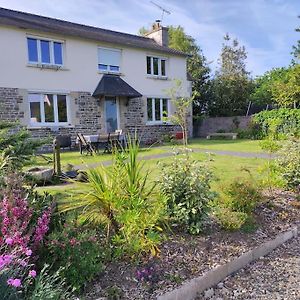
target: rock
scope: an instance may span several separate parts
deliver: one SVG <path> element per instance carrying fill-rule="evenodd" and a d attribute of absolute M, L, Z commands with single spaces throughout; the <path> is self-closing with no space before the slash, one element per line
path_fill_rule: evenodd
<path fill-rule="evenodd" d="M 222 282 L 221 282 L 217 285 L 218 289 L 222 289 L 224 287 L 224 283 Z"/>
<path fill-rule="evenodd" d="M 204 293 L 204 298 L 206 299 L 211 298 L 214 294 L 214 289 L 211 288 L 211 289 L 206 290 Z"/>
<path fill-rule="evenodd" d="M 53 169 L 51 168 L 47 168 L 38 167 L 30 169 L 25 173 L 30 176 L 31 176 L 36 180 L 40 182 L 47 182 L 51 181 L 51 180 L 53 176 Z"/>

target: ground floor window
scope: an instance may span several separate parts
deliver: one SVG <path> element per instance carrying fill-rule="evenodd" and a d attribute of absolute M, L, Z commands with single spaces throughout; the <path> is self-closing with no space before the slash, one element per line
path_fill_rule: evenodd
<path fill-rule="evenodd" d="M 161 122 L 166 121 L 166 119 L 168 116 L 168 99 L 164 98 L 147 98 L 147 113 L 148 121 L 151 122 Z"/>
<path fill-rule="evenodd" d="M 69 114 L 68 96 L 64 94 L 37 93 L 29 93 L 28 98 L 30 113 L 30 124 L 34 126 L 35 125 L 67 125 L 69 122 L 68 112 Z"/>

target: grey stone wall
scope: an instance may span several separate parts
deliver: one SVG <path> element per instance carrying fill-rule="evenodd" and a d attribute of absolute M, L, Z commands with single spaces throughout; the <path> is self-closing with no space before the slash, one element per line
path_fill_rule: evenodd
<path fill-rule="evenodd" d="M 71 126 L 54 128 L 48 127 L 28 127 L 34 138 L 45 139 L 52 141 L 55 136 L 60 135 L 71 134 L 73 145 L 74 147 L 77 133 L 88 134 L 96 134 L 103 133 L 103 129 L 101 124 L 104 124 L 100 100 L 93 97 L 87 92 L 81 92 L 79 91 L 70 93 L 70 103 L 72 118 Z M 125 106 L 121 117 L 122 119 L 123 129 L 125 133 L 129 133 L 133 135 L 136 131 L 141 141 L 149 144 L 155 142 L 164 140 L 168 136 L 175 135 L 176 132 L 181 131 L 179 126 L 167 124 L 149 125 L 145 124 L 145 104 L 141 98 L 129 99 Z M 28 106 L 26 103 L 26 93 L 16 88 L 2 88 L 0 90 L 0 120 L 11 121 L 22 120 L 23 124 L 29 124 L 28 115 L 24 111 Z M 51 144 L 45 146 L 41 149 L 46 151 L 51 149 Z"/>
<path fill-rule="evenodd" d="M 20 109 L 20 105 L 23 101 L 23 97 L 19 95 L 18 90 L 17 88 L 10 88 L 0 87 L 0 120 L 5 121 L 15 121 L 19 120 L 24 117 L 24 113 L 25 112 Z"/>
<path fill-rule="evenodd" d="M 241 129 L 245 129 L 248 127 L 251 120 L 251 117 L 241 116 L 237 116 L 239 117 L 217 117 L 204 119 L 196 129 L 195 127 L 194 135 L 198 137 L 205 137 L 210 133 L 214 133 L 220 130 L 224 130 L 226 132 L 232 132 L 232 131 L 237 129 L 237 128 Z"/>

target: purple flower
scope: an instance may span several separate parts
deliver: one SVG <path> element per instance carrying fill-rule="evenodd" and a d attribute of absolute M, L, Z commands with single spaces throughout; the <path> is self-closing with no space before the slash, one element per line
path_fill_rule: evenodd
<path fill-rule="evenodd" d="M 31 256 L 32 254 L 32 250 L 28 249 L 26 249 L 25 253 L 27 256 Z"/>
<path fill-rule="evenodd" d="M 13 243 L 13 239 L 11 238 L 6 238 L 5 243 L 8 245 L 12 245 Z"/>
<path fill-rule="evenodd" d="M 35 278 L 37 274 L 35 270 L 30 270 L 29 272 L 29 276 L 33 278 Z"/>
<path fill-rule="evenodd" d="M 17 278 L 15 279 L 11 278 L 7 280 L 7 284 L 11 286 L 18 287 L 22 286 L 21 285 L 21 280 Z"/>

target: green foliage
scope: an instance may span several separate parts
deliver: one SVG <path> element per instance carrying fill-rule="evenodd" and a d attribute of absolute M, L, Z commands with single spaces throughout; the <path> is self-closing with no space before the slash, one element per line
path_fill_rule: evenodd
<path fill-rule="evenodd" d="M 279 170 L 283 178 L 286 182 L 288 188 L 295 190 L 300 191 L 300 144 L 299 140 L 290 140 L 285 142 L 283 146 L 279 152 L 279 156 L 277 161 L 280 168 Z"/>
<path fill-rule="evenodd" d="M 224 38 L 224 42 L 221 53 L 220 62 L 220 67 L 216 74 L 212 84 L 212 93 L 213 101 L 209 108 L 209 114 L 212 116 L 234 116 L 245 115 L 249 101 L 249 97 L 252 87 L 252 83 L 249 78 L 249 74 L 246 70 L 246 66 L 245 61 L 247 57 L 245 48 L 240 46 L 237 40 L 232 40 L 227 34 Z"/>
<path fill-rule="evenodd" d="M 32 156 L 38 148 L 46 142 L 43 140 L 36 140 L 32 139 L 30 133 L 26 130 L 20 127 L 15 123 L 0 122 L 0 170 L 15 170 L 13 171 L 19 170 L 27 163 L 29 162 Z"/>
<path fill-rule="evenodd" d="M 251 217 L 254 210 L 257 206 L 262 200 L 263 196 L 256 184 L 252 180 L 248 180 L 240 178 L 236 178 L 233 182 L 223 188 L 223 192 L 221 196 L 215 200 L 213 204 L 214 208 L 214 214 L 217 218 L 217 222 L 226 230 L 237 230 L 242 228 L 242 226 L 245 226 L 248 221 Z"/>
<path fill-rule="evenodd" d="M 137 142 L 128 138 L 128 155 L 116 152 L 114 156 L 114 161 L 111 168 L 100 167 L 96 169 L 87 170 L 87 178 L 88 182 L 84 184 L 89 190 L 88 194 L 80 192 L 61 206 L 61 210 L 65 211 L 77 209 L 83 221 L 95 224 L 101 224 L 106 226 L 108 238 L 113 234 L 112 243 L 117 246 L 118 254 L 126 253 L 130 255 L 151 251 L 154 256 L 158 250 L 157 246 L 160 239 L 158 223 L 164 217 L 166 199 L 161 193 L 155 183 L 149 182 L 149 171 L 145 171 L 143 162 L 138 161 L 139 146 Z"/>
<path fill-rule="evenodd" d="M 31 291 L 26 299 L 29 300 L 39 300 L 43 299 L 48 300 L 60 300 L 71 299 L 71 294 L 66 285 L 65 280 L 61 277 L 61 273 L 64 268 L 61 268 L 57 271 L 53 273 L 49 273 L 50 266 L 46 264 L 40 272 L 36 279 L 34 283 L 33 290 Z"/>
<path fill-rule="evenodd" d="M 94 278 L 94 276 L 102 271 L 103 267 L 102 263 L 103 259 L 103 250 L 97 240 L 97 236 L 95 231 L 73 226 L 74 225 L 65 225 L 63 230 L 54 232 L 49 236 L 48 247 L 47 246 L 48 260 L 50 256 L 53 263 L 52 270 L 56 270 L 63 266 L 63 268 L 60 273 L 65 280 L 67 284 L 77 290 L 83 287 L 87 283 Z"/>
<path fill-rule="evenodd" d="M 192 234 L 199 234 L 203 229 L 203 223 L 207 216 L 209 209 L 208 203 L 215 197 L 215 193 L 211 191 L 210 186 L 212 178 L 212 173 L 205 165 L 191 159 L 186 152 L 182 157 L 177 157 L 175 156 L 171 163 L 162 165 L 162 174 L 159 181 L 163 192 L 168 196 L 168 211 L 171 219 L 175 224 L 180 226 Z"/>
<path fill-rule="evenodd" d="M 201 48 L 197 45 L 195 39 L 184 32 L 184 28 L 180 26 L 175 27 L 170 25 L 169 30 L 169 47 L 178 50 L 182 51 L 190 55 L 187 60 L 187 70 L 189 74 L 193 79 L 192 86 L 193 91 L 195 95 L 193 103 L 193 114 L 198 115 L 202 114 L 207 109 L 210 99 L 210 69 L 206 59 L 202 52 Z"/>
<path fill-rule="evenodd" d="M 253 116 L 253 122 L 259 126 L 259 130 L 261 134 L 261 136 L 266 137 L 270 132 L 270 130 L 274 130 L 275 125 L 276 127 L 276 132 L 272 133 L 278 136 L 286 136 L 290 135 L 299 136 L 300 134 L 300 109 L 296 109 L 280 108 L 282 109 L 267 111 L 263 111 Z"/>
<path fill-rule="evenodd" d="M 225 207 L 218 207 L 214 210 L 214 214 L 216 217 L 218 222 L 222 228 L 229 231 L 233 231 L 241 229 L 241 227 L 245 224 L 248 217 L 249 216 L 245 213 L 237 211 L 233 211 L 232 209 Z"/>
<path fill-rule="evenodd" d="M 269 71 L 255 80 L 255 87 L 254 91 L 251 96 L 251 101 L 258 104 L 267 104 L 276 103 L 282 107 L 295 107 L 299 106 L 300 102 L 300 64 L 296 64 L 285 68 L 276 68 Z"/>
<path fill-rule="evenodd" d="M 224 193 L 227 197 L 224 198 L 224 205 L 229 208 L 231 208 L 233 211 L 242 212 L 247 214 L 251 214 L 257 205 L 263 198 L 262 194 L 253 182 L 249 180 L 240 179 L 236 179 L 224 189 Z"/>

